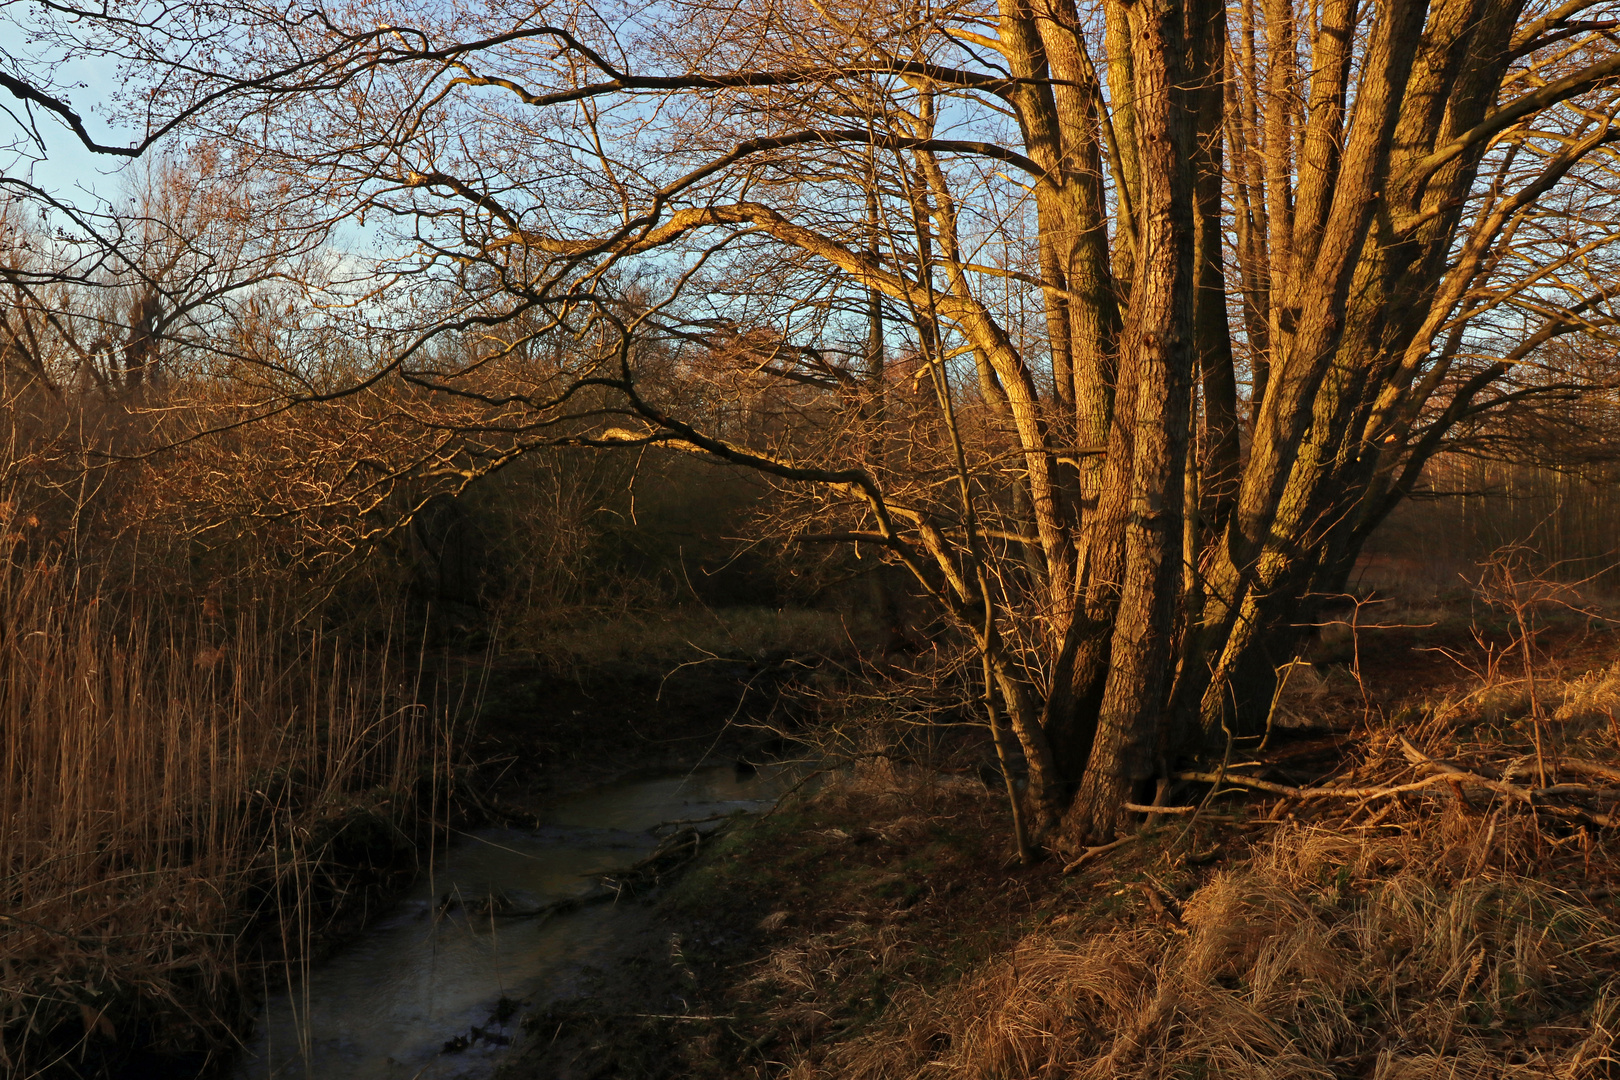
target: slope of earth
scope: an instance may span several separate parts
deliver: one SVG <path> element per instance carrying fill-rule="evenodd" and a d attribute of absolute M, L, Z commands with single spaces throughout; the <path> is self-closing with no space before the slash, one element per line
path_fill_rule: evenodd
<path fill-rule="evenodd" d="M 1184 811 L 1067 871 L 1059 859 L 1024 868 L 1012 859 L 1003 797 L 977 780 L 880 761 L 850 770 L 767 818 L 737 825 L 656 905 L 650 930 L 592 975 L 586 992 L 529 1018 L 529 1045 L 502 1073 L 512 1079 L 773 1077 L 888 1080 L 1005 1077 L 1603 1077 L 1620 1075 L 1620 864 L 1615 859 L 1620 788 L 1620 673 L 1610 636 L 1578 622 L 1551 625 L 1532 654 L 1532 682 L 1511 667 L 1512 628 L 1455 620 L 1448 626 L 1404 626 L 1358 637 L 1359 671 L 1329 656 L 1279 704 L 1297 720 L 1228 762 L 1222 789 L 1187 778 L 1171 792 Z"/>

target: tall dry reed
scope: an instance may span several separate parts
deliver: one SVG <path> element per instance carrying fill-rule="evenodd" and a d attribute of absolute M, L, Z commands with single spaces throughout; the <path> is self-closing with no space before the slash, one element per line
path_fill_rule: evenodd
<path fill-rule="evenodd" d="M 315 633 L 276 632 L 261 607 L 227 620 L 212 601 L 178 624 L 154 603 L 118 602 L 51 563 L 0 569 L 0 1074 L 19 1077 L 113 1073 L 138 1056 L 197 1067 L 227 1048 L 243 1017 L 243 959 L 249 944 L 296 963 L 324 915 L 339 906 L 361 870 L 382 868 L 414 850 L 413 829 L 440 796 L 434 759 L 444 753 L 442 734 L 383 649 L 345 649 Z"/>

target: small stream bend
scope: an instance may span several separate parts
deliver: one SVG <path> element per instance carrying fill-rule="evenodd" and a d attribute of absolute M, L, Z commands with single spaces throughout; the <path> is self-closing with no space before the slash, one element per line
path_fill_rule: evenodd
<path fill-rule="evenodd" d="M 516 1013 L 502 1017 L 501 1000 L 534 1004 L 568 994 L 582 969 L 646 922 L 647 910 L 640 905 L 595 904 L 542 919 L 510 917 L 595 890 L 593 876 L 631 865 L 658 847 L 652 831 L 660 823 L 769 808 L 790 780 L 783 767 L 744 773 L 725 765 L 654 779 L 620 781 L 559 803 L 537 830 L 490 828 L 468 834 L 441 852 L 390 914 L 309 973 L 299 986 L 270 995 L 234 1072 L 235 1080 L 469 1080 L 492 1075 L 499 1059 L 520 1037 Z"/>

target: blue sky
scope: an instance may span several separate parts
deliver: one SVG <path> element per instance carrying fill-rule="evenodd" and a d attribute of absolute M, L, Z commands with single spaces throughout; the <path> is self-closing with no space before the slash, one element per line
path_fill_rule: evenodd
<path fill-rule="evenodd" d="M 0 156 L 0 172 L 36 184 L 61 200 L 82 205 L 93 201 L 116 200 L 125 192 L 121 172 L 131 164 L 128 159 L 93 152 L 83 147 L 74 133 L 43 109 L 32 112 L 39 132 L 46 142 L 44 160 L 28 161 L 18 155 Z M 50 77 L 81 117 L 93 138 L 104 144 L 130 144 L 138 134 L 119 130 L 107 123 L 104 108 L 118 90 L 117 73 L 107 61 L 71 60 L 51 66 Z M 0 145 L 10 144 L 22 134 L 10 117 L 0 115 Z M 21 103 L 0 91 L 8 110 L 17 111 Z"/>

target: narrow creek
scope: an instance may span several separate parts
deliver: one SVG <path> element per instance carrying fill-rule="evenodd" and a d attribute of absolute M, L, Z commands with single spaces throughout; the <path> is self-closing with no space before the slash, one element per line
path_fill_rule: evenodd
<path fill-rule="evenodd" d="M 791 779 L 783 768 L 741 773 L 727 765 L 674 776 L 617 782 L 558 804 L 537 830 L 492 828 L 465 835 L 436 856 L 433 864 L 388 916 L 310 972 L 298 986 L 270 995 L 235 1071 L 236 1080 L 299 1078 L 306 1080 L 421 1080 L 490 1077 L 503 1053 L 520 1038 L 519 1021 L 501 1002 L 540 1003 L 568 992 L 584 966 L 607 955 L 612 944 L 645 924 L 646 908 L 633 902 L 595 904 L 537 919 L 516 914 L 596 890 L 594 875 L 631 865 L 658 847 L 652 830 L 661 823 L 768 808 Z"/>

